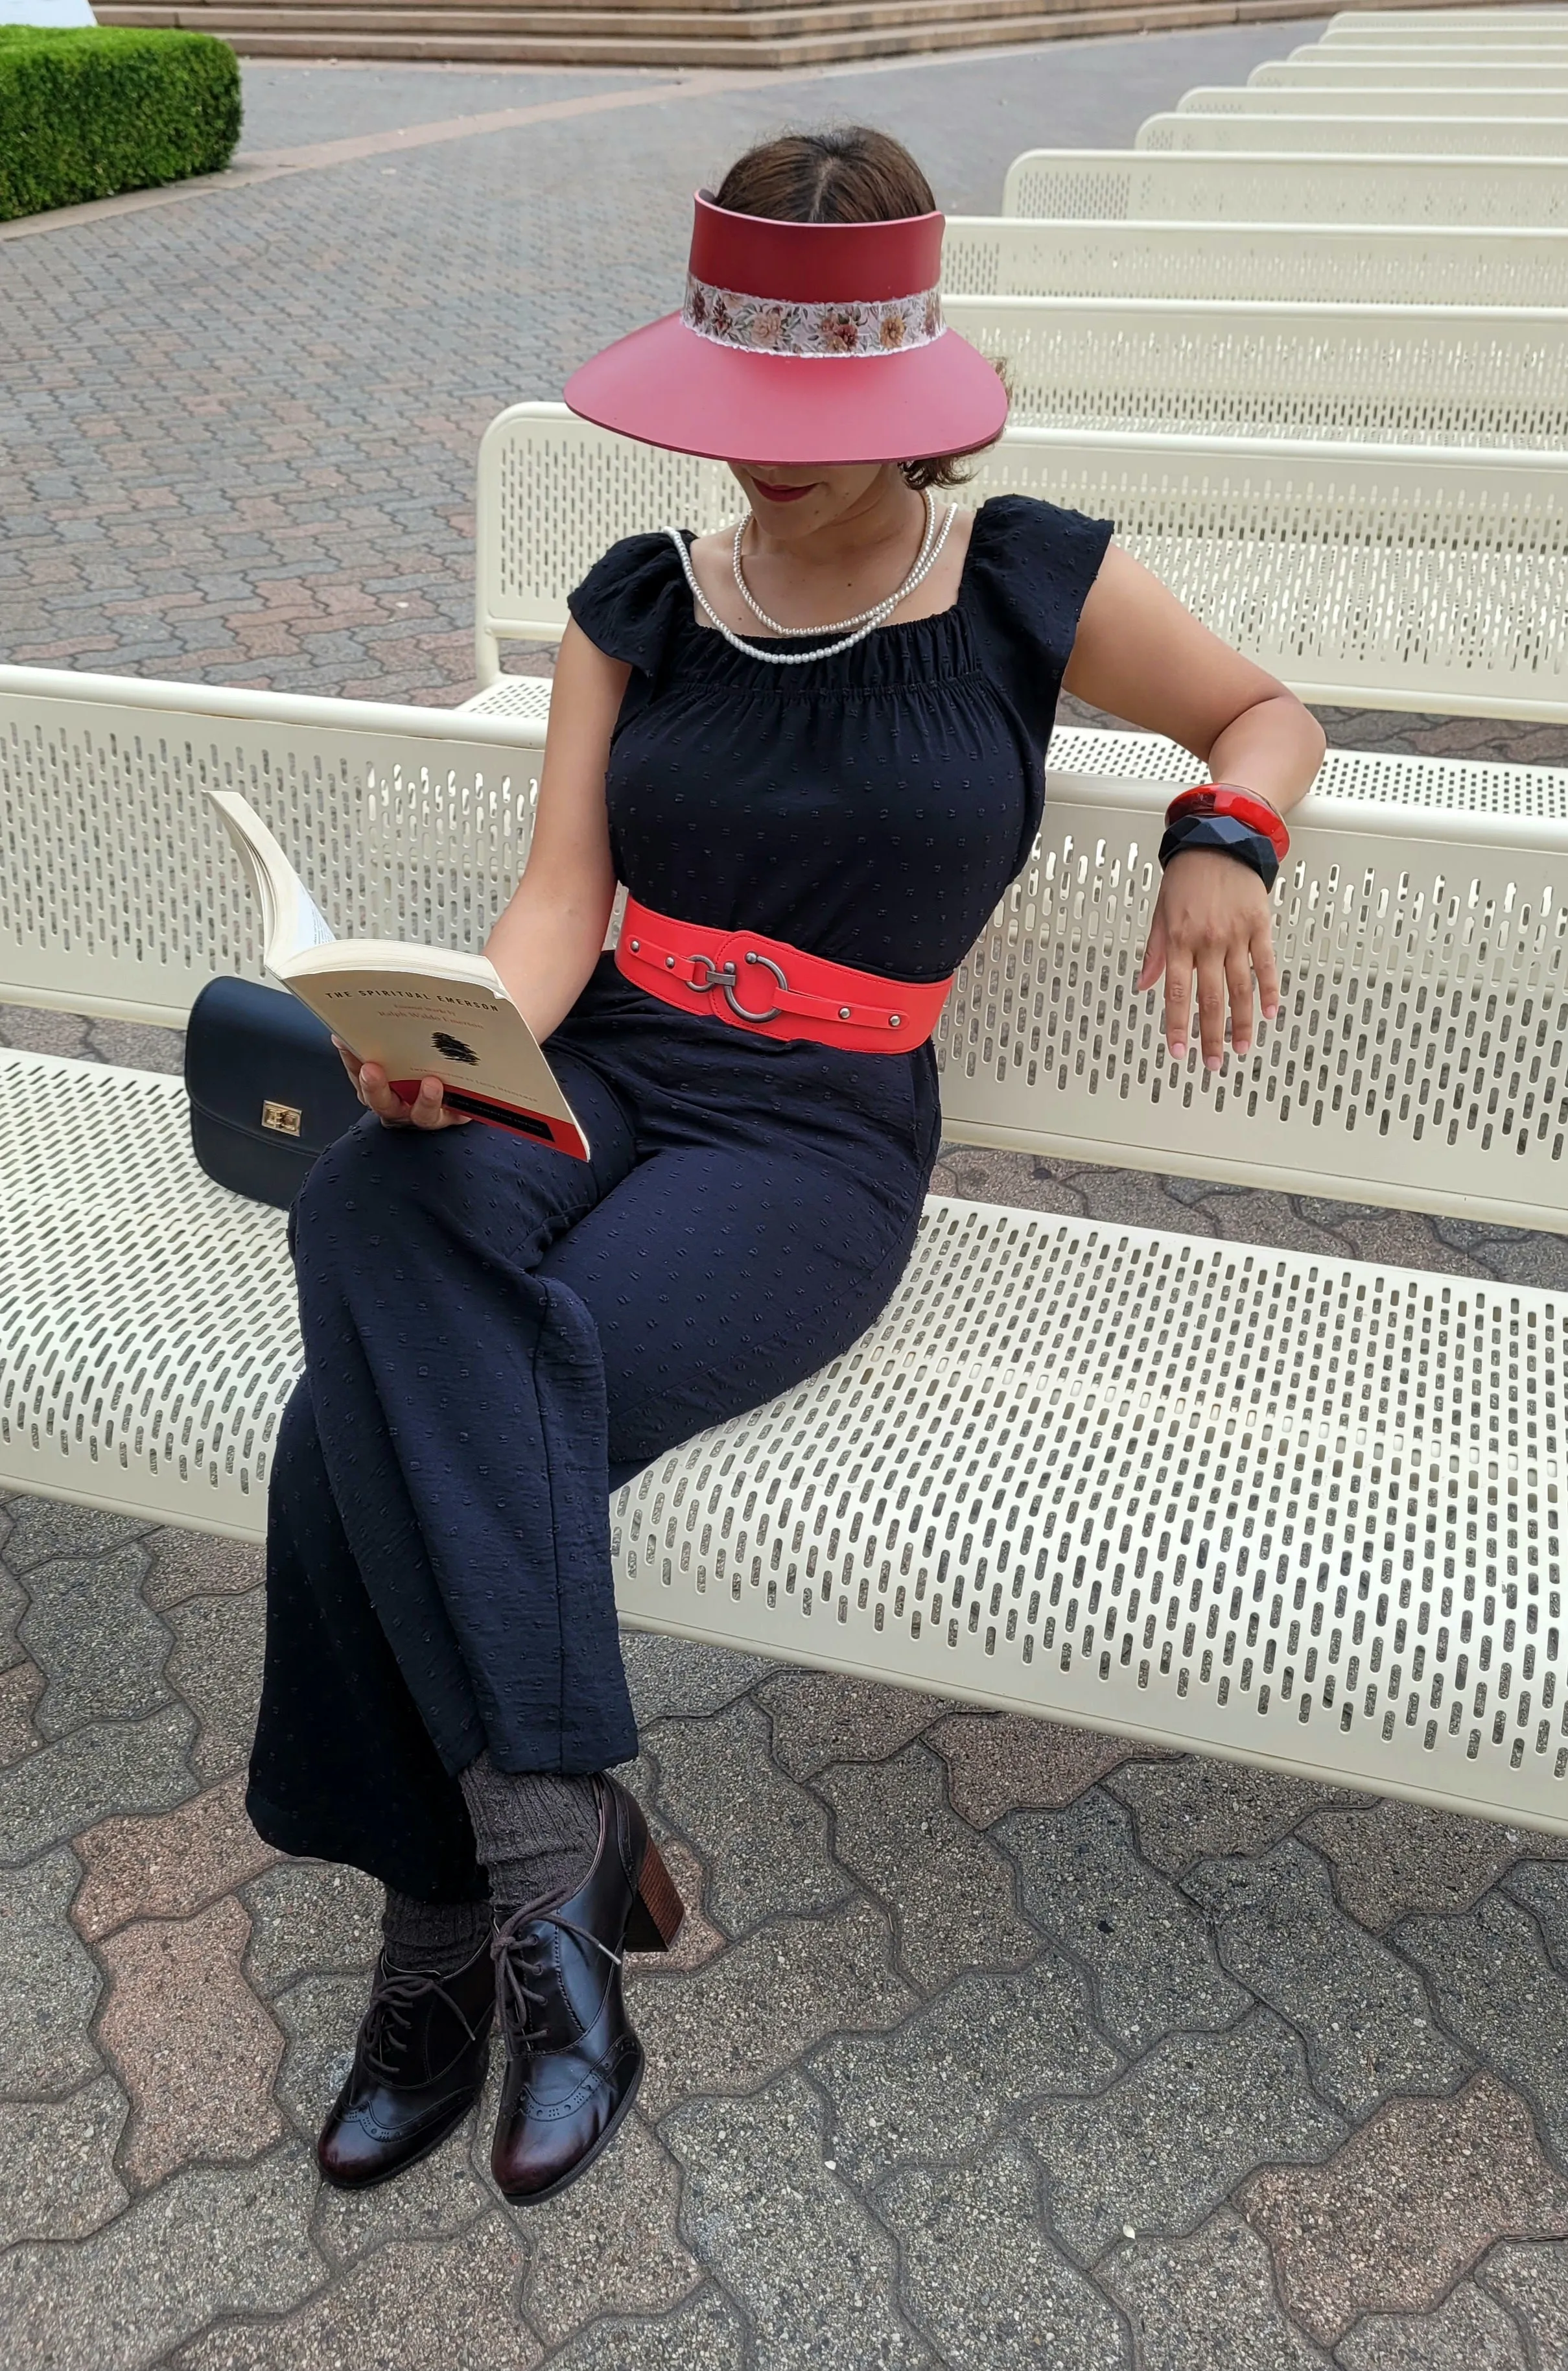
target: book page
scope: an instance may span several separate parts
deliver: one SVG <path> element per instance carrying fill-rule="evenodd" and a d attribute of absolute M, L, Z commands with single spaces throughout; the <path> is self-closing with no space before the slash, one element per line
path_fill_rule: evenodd
<path fill-rule="evenodd" d="M 248 802 L 237 793 L 212 788 L 208 794 L 222 816 L 262 907 L 264 962 L 279 977 L 290 958 L 311 948 L 334 943 L 334 934 L 272 834 Z"/>

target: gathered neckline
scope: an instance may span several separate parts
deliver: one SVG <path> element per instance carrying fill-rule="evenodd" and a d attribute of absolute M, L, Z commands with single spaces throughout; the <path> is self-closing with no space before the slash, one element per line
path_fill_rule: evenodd
<path fill-rule="evenodd" d="M 884 637 L 940 625 L 958 616 L 963 607 L 971 564 L 986 503 L 976 507 L 953 600 L 941 609 L 913 619 L 890 619 L 862 638 L 857 648 L 870 648 Z M 737 655 L 759 656 L 756 651 L 739 652 L 715 627 L 704 622 L 698 615 L 695 602 L 683 603 L 681 615 L 695 631 Z M 799 635 L 787 638 L 797 647 L 806 651 L 818 632 L 824 642 L 843 635 L 843 627 L 831 625 L 813 630 L 813 636 Z M 770 646 L 785 637 L 742 635 L 742 642 Z M 698 538 L 697 531 L 682 527 L 679 532 L 689 554 Z M 671 559 L 676 557 L 670 546 Z"/>

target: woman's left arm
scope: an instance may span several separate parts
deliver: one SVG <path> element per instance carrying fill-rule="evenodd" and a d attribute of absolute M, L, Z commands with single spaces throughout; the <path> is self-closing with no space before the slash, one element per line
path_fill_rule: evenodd
<path fill-rule="evenodd" d="M 1149 572 L 1113 543 L 1084 606 L 1063 686 L 1078 700 L 1177 741 L 1208 767 L 1213 780 L 1257 792 L 1283 815 L 1309 790 L 1324 754 L 1325 737 L 1315 719 L 1281 683 L 1209 632 Z M 1204 1063 L 1216 1071 L 1223 1061 L 1228 1000 L 1234 1051 L 1242 1056 L 1251 1048 L 1254 978 L 1263 1015 L 1272 1021 L 1279 1004 L 1269 898 L 1258 876 L 1229 856 L 1191 850 L 1173 858 L 1164 873 L 1137 983 L 1146 991 L 1165 977 L 1165 1035 L 1173 1058 L 1185 1056 L 1195 978 Z"/>

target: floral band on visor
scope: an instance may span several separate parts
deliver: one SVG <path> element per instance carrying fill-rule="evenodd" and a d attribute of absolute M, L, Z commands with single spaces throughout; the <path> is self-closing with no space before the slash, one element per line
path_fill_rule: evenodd
<path fill-rule="evenodd" d="M 828 357 L 886 354 L 932 343 L 945 332 L 938 289 L 883 300 L 810 302 L 770 299 L 712 286 L 688 273 L 682 318 L 688 328 L 713 342 L 743 350 L 801 357 Z"/>

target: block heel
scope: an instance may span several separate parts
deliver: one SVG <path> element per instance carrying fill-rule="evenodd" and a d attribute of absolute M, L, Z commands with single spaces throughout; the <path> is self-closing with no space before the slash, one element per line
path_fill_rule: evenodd
<path fill-rule="evenodd" d="M 629 1951 L 666 1951 L 672 1947 L 685 1916 L 685 1904 L 654 1841 L 649 1836 L 637 1891 L 627 1923 L 624 1948 Z"/>

